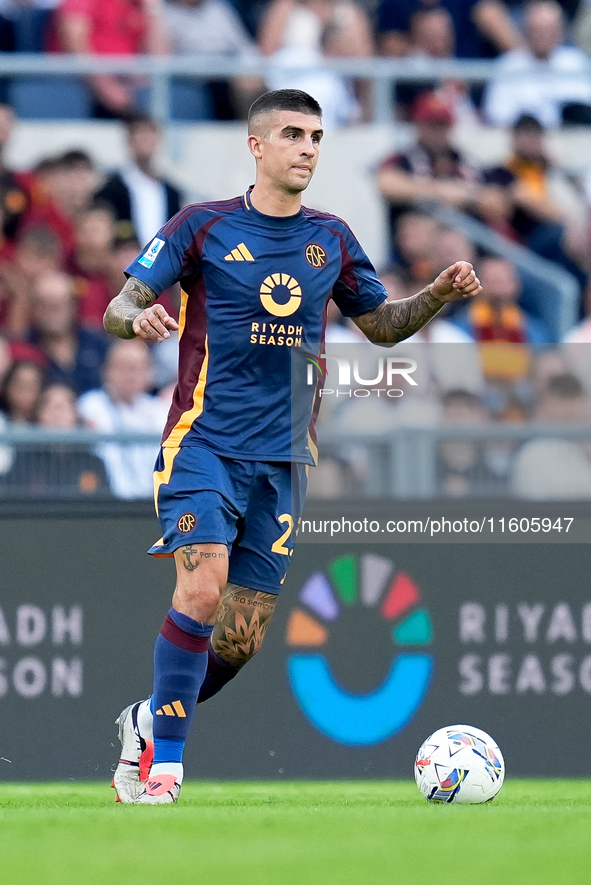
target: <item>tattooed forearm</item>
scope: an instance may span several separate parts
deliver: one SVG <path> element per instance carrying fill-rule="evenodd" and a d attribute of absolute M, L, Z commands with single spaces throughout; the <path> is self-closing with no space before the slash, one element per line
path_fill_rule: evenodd
<path fill-rule="evenodd" d="M 242 667 L 261 647 L 265 634 L 274 611 L 277 599 L 276 595 L 255 590 L 229 583 L 225 588 L 211 640 L 213 650 L 234 667 Z"/>
<path fill-rule="evenodd" d="M 134 319 L 147 307 L 156 301 L 157 295 L 153 290 L 140 280 L 134 277 L 130 277 L 125 284 L 119 295 L 112 300 L 107 308 L 103 320 L 103 324 L 106 331 L 121 338 L 127 339 L 136 337 L 133 328 Z"/>
<path fill-rule="evenodd" d="M 356 324 L 369 340 L 376 344 L 387 345 L 392 345 L 412 335 L 419 330 L 440 311 L 444 303 L 434 296 L 429 286 L 410 298 L 389 302 L 384 302 L 371 312 L 354 318 Z"/>

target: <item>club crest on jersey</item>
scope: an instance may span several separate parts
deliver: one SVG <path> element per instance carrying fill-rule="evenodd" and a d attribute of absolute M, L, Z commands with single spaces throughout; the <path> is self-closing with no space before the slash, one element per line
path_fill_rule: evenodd
<path fill-rule="evenodd" d="M 196 525 L 196 517 L 191 513 L 185 513 L 178 519 L 177 526 L 179 532 L 183 533 L 187 533 L 191 531 Z"/>
<path fill-rule="evenodd" d="M 306 259 L 311 266 L 315 268 L 321 268 L 326 264 L 327 258 L 327 253 L 321 246 L 315 243 L 311 243 L 306 247 L 305 254 Z"/>
<path fill-rule="evenodd" d="M 165 244 L 164 240 L 155 237 L 146 251 L 139 260 L 139 264 L 149 269 L 152 267 L 160 251 Z"/>
<path fill-rule="evenodd" d="M 271 315 L 279 317 L 287 317 L 294 313 L 300 305 L 302 292 L 299 283 L 295 278 L 285 273 L 273 273 L 265 278 L 260 288 L 260 298 L 263 306 Z M 275 300 L 275 295 L 280 295 L 282 289 L 285 295 L 285 288 L 291 297 L 284 303 Z M 279 292 L 273 291 L 279 287 Z"/>

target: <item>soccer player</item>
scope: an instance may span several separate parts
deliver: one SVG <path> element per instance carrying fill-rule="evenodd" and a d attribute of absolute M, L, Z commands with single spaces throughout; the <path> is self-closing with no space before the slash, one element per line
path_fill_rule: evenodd
<path fill-rule="evenodd" d="M 445 303 L 478 294 L 481 288 L 471 264 L 459 260 L 416 296 L 390 303 L 375 270 L 347 225 L 335 216 L 302 207 L 301 196 L 315 172 L 322 135 L 321 108 L 311 95 L 293 89 L 268 92 L 255 101 L 249 112 L 248 146 L 256 162 L 256 184 L 245 194 L 230 200 L 189 205 L 170 220 L 126 271 L 127 281 L 104 315 L 105 329 L 119 337 L 161 342 L 177 327 L 180 334 L 179 376 L 155 471 L 155 501 L 164 536 L 148 552 L 175 558 L 176 583 L 171 606 L 155 644 L 153 693 L 149 700 L 132 704 L 118 718 L 122 753 L 113 781 L 120 802 L 146 804 L 176 802 L 183 778 L 182 756 L 196 705 L 218 692 L 259 651 L 286 574 L 304 501 L 308 465 L 315 464 L 313 386 L 292 397 L 292 367 L 299 353 L 319 350 L 329 298 L 374 342 L 389 346 L 411 335 L 437 314 Z M 178 326 L 155 299 L 178 280 L 183 292 Z"/>

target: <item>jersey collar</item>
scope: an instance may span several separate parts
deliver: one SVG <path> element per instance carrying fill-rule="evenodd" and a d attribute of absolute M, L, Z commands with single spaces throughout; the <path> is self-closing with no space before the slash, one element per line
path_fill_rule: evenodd
<path fill-rule="evenodd" d="M 254 185 L 251 185 L 247 191 L 243 196 L 243 203 L 246 210 L 253 218 L 269 227 L 280 228 L 294 226 L 299 223 L 303 216 L 302 208 L 299 212 L 288 216 L 273 216 L 264 214 L 255 208 L 251 200 L 250 195 Z"/>

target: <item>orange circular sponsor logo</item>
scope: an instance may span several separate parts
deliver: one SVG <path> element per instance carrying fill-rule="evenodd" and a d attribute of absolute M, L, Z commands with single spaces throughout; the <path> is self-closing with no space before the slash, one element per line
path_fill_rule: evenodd
<path fill-rule="evenodd" d="M 195 527 L 196 523 L 196 517 L 191 513 L 185 513 L 178 519 L 177 526 L 178 530 L 182 533 L 188 533 Z"/>
<path fill-rule="evenodd" d="M 311 243 L 306 248 L 305 255 L 309 264 L 315 268 L 321 268 L 326 264 L 327 258 L 327 253 L 319 244 Z"/>

